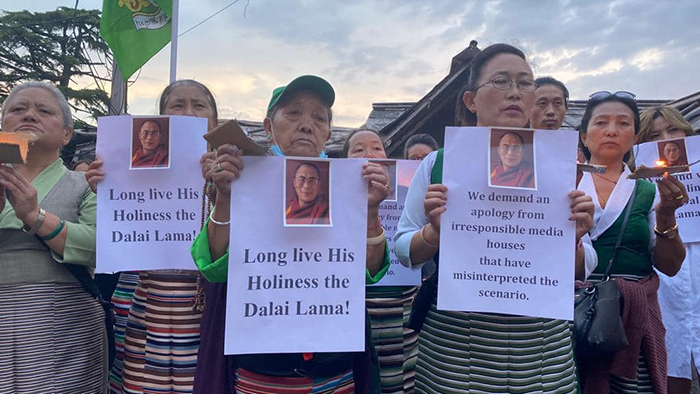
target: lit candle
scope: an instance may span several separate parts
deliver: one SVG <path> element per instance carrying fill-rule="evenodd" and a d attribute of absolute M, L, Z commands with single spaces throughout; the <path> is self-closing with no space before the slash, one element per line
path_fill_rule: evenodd
<path fill-rule="evenodd" d="M 656 161 L 656 166 L 659 167 L 665 167 L 666 165 L 665 161 L 661 160 L 657 160 L 659 161 Z"/>

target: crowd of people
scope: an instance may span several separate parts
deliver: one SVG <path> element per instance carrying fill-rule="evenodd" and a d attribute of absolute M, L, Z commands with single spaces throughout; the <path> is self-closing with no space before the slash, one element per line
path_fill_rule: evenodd
<path fill-rule="evenodd" d="M 104 283 L 116 320 L 108 319 L 112 311 L 94 290 L 96 199 L 100 182 L 109 176 L 99 158 L 71 171 L 64 166 L 59 153 L 72 137 L 73 123 L 70 107 L 60 91 L 46 82 L 26 82 L 14 88 L 2 106 L 2 131 L 36 134 L 25 164 L 0 165 L 0 315 L 0 393 L 10 393 L 474 393 L 690 393 L 692 376 L 700 367 L 700 245 L 681 240 L 674 212 L 690 200 L 683 184 L 670 174 L 655 183 L 627 178 L 634 167 L 633 144 L 692 136 L 693 129 L 674 107 L 657 107 L 640 114 L 634 95 L 626 91 L 591 93 L 579 130 L 580 161 L 606 166 L 606 173 L 579 173 L 576 190 L 568 191 L 570 221 L 575 222 L 575 281 L 597 283 L 613 260 L 612 275 L 625 299 L 624 323 L 630 344 L 620 352 L 577 361 L 570 321 L 523 316 L 438 310 L 437 301 L 441 216 L 446 210 L 449 192 L 443 181 L 444 153 L 430 135 L 414 135 L 405 143 L 404 158 L 422 161 L 410 185 L 394 242 L 396 256 L 405 266 L 424 271 L 421 286 L 373 286 L 366 289 L 365 351 L 352 353 L 290 353 L 225 356 L 224 342 L 232 193 L 254 192 L 232 187 L 244 171 L 243 150 L 228 144 L 202 154 L 200 162 L 205 195 L 201 228 L 186 259 L 193 260 L 198 270 L 167 270 L 117 273 L 117 283 Z M 471 62 L 469 78 L 457 100 L 454 125 L 560 130 L 570 101 L 565 84 L 551 77 L 535 78 L 524 52 L 508 44 L 494 44 L 479 52 Z M 328 81 L 306 74 L 273 91 L 263 123 L 273 156 L 325 158 L 324 148 L 330 138 L 336 92 Z M 378 209 L 390 191 L 388 173 L 379 162 L 367 162 L 359 175 L 367 182 L 366 285 L 379 283 L 388 271 L 391 257 Z M 164 88 L 159 103 L 160 114 L 194 116 L 207 119 L 210 131 L 220 122 L 213 93 L 201 82 L 182 79 Z M 517 133 L 507 132 L 498 140 L 496 177 L 514 186 L 531 184 L 523 156 L 524 139 Z M 319 169 L 302 163 L 295 171 L 296 198 L 287 206 L 287 213 L 325 207 L 318 197 Z M 341 155 L 348 158 L 386 159 L 384 138 L 376 130 L 358 129 L 348 135 Z M 139 130 L 134 165 L 164 163 L 160 125 L 146 121 Z M 675 157 L 669 144 L 668 160 Z"/>

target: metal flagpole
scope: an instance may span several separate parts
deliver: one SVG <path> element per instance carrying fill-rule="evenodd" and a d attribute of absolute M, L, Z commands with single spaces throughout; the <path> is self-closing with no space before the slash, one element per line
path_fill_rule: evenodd
<path fill-rule="evenodd" d="M 120 115 L 126 113 L 127 99 L 126 95 L 127 93 L 127 87 L 126 82 L 123 78 L 116 61 L 113 61 L 113 69 L 110 100 L 109 103 L 109 115 Z"/>
<path fill-rule="evenodd" d="M 177 68 L 177 61 L 178 39 L 179 10 L 179 0 L 172 0 L 171 32 L 171 42 L 170 71 L 170 83 L 176 82 Z"/>

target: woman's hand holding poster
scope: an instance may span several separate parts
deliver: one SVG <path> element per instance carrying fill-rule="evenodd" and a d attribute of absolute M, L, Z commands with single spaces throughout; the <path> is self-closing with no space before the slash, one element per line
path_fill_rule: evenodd
<path fill-rule="evenodd" d="M 104 161 L 103 169 L 107 176 L 98 185 L 97 202 L 97 272 L 163 269 L 196 269 L 189 252 L 193 239 L 201 228 L 202 196 L 203 181 L 200 173 L 199 158 L 206 149 L 206 143 L 202 137 L 207 131 L 207 119 L 178 116 L 152 116 L 148 117 L 113 116 L 99 118 L 96 154 Z"/>
<path fill-rule="evenodd" d="M 684 138 L 671 140 L 651 142 L 636 145 L 633 150 L 635 154 L 635 162 L 636 166 L 657 167 L 657 161 L 663 161 L 662 166 L 680 166 L 692 164 L 700 159 L 700 136 L 693 136 Z M 685 185 L 689 198 L 688 203 L 676 210 L 676 218 L 680 235 L 683 242 L 700 242 L 700 162 L 690 166 L 688 172 L 672 174 Z M 661 178 L 652 178 L 653 183 Z"/>
<path fill-rule="evenodd" d="M 447 208 L 441 219 L 438 308 L 444 310 L 500 313 L 569 320 L 573 319 L 575 223 L 568 220 L 571 214 L 568 193 L 575 189 L 577 136 L 575 131 L 489 128 L 448 128 L 446 129 L 443 183 L 448 187 Z"/>
<path fill-rule="evenodd" d="M 225 354 L 245 354 L 307 352 L 336 352 L 363 351 L 365 343 L 365 280 L 367 220 L 367 185 L 361 176 L 364 160 L 348 159 L 341 160 L 269 157 L 244 157 L 245 169 L 232 187 Z"/>

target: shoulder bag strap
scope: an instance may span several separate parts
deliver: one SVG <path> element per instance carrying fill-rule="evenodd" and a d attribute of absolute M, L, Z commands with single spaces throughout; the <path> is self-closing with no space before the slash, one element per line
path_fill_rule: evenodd
<path fill-rule="evenodd" d="M 624 233 L 627 226 L 628 220 L 631 213 L 635 198 L 636 193 L 637 181 L 635 180 L 634 186 L 632 192 L 625 209 L 625 212 L 622 224 L 615 247 L 612 253 L 606 270 L 604 276 L 603 281 L 607 280 L 610 276 L 611 270 L 619 248 L 621 244 Z"/>

